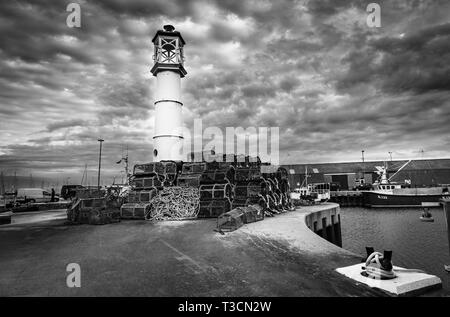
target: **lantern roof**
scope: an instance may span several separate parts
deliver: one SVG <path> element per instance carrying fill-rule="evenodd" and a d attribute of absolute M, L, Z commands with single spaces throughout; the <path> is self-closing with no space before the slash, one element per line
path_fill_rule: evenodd
<path fill-rule="evenodd" d="M 153 43 L 156 44 L 155 42 L 158 36 L 174 36 L 178 37 L 181 41 L 182 45 L 185 45 L 186 43 L 180 33 L 181 32 L 175 31 L 175 27 L 171 25 L 164 25 L 163 28 L 163 30 L 158 30 L 152 40 Z"/>

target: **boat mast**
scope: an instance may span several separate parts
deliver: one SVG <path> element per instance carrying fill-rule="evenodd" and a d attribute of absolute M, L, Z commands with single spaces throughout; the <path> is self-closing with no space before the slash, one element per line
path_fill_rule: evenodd
<path fill-rule="evenodd" d="M 81 185 L 83 185 L 85 180 L 87 181 L 87 164 L 85 164 L 85 166 L 84 171 L 82 176 Z"/>

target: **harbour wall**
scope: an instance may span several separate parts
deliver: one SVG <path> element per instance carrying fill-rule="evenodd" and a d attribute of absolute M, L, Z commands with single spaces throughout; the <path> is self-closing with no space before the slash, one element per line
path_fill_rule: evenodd
<path fill-rule="evenodd" d="M 333 204 L 328 204 L 323 208 L 319 209 L 306 215 L 305 218 L 305 222 L 308 228 L 321 237 L 326 240 L 342 248 L 341 220 L 340 213 L 340 209 L 339 205 Z"/>

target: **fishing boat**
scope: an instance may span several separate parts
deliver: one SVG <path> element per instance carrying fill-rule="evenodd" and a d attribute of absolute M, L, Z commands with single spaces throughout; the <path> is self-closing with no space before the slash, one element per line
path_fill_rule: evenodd
<path fill-rule="evenodd" d="M 293 190 L 291 193 L 291 199 L 295 201 L 300 201 L 302 200 L 312 202 L 315 204 L 319 204 L 328 201 L 330 198 L 330 183 L 312 183 L 308 184 L 308 177 L 310 177 L 308 174 L 308 169 L 309 168 L 305 167 L 305 177 L 301 185 Z"/>
<path fill-rule="evenodd" d="M 390 177 L 388 177 L 387 170 L 387 165 L 385 162 L 384 166 L 379 168 L 379 173 L 380 177 L 373 185 L 373 190 L 365 191 L 362 192 L 365 206 L 374 208 L 379 207 L 395 207 L 399 208 L 420 207 L 438 207 L 442 198 L 450 197 L 449 191 L 449 187 L 420 187 L 410 188 L 408 184 L 400 184 L 391 180 L 405 167 L 411 162 L 411 160 L 406 163 L 395 173 Z"/>

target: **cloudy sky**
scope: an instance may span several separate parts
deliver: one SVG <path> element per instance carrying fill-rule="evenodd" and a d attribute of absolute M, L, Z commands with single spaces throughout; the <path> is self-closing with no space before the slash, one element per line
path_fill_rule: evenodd
<path fill-rule="evenodd" d="M 367 160 L 387 159 L 391 150 L 395 159 L 430 157 L 450 157 L 450 1 L 378 1 L 381 7 L 381 28 L 369 28 L 366 22 L 368 1 L 203 0 L 195 1 L 139 0 L 77 1 L 81 6 L 81 28 L 69 28 L 66 24 L 68 1 L 2 1 L 0 7 L 0 169 L 10 175 L 15 169 L 18 174 L 29 175 L 80 177 L 86 163 L 92 172 L 96 170 L 99 137 L 105 138 L 103 162 L 106 176 L 120 175 L 121 166 L 114 163 L 122 156 L 122 149 L 128 145 L 131 163 L 150 161 L 152 151 L 154 78 L 149 71 L 152 65 L 152 36 L 165 24 L 173 24 L 187 42 L 185 50 L 187 77 L 182 80 L 185 124 L 189 128 L 195 118 L 202 118 L 205 125 L 222 127 L 280 127 L 280 163 L 358 161 L 364 148 Z"/>

